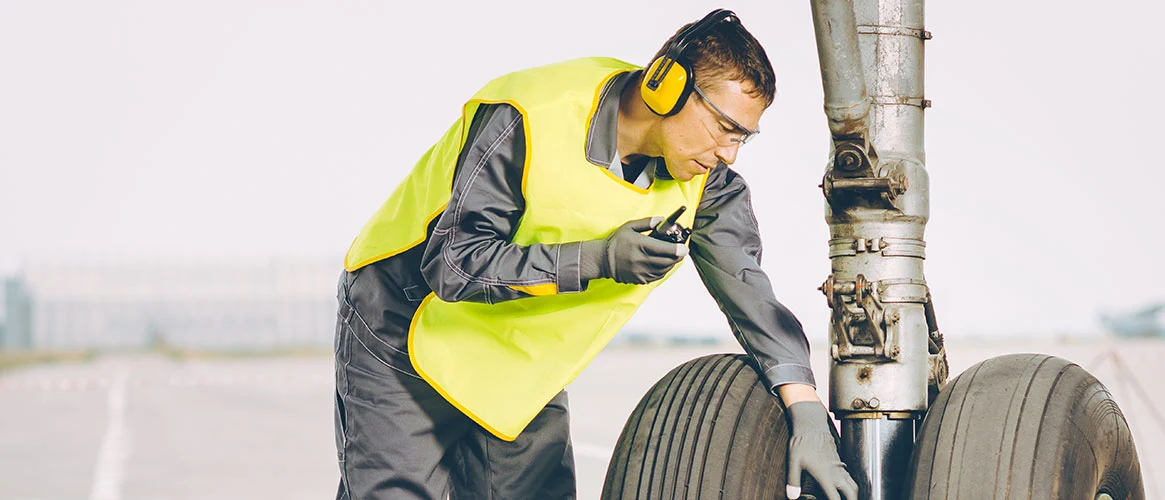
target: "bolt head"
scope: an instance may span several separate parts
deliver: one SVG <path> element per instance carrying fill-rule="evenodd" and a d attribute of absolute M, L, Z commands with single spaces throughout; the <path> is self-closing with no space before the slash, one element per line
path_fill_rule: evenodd
<path fill-rule="evenodd" d="M 843 170 L 851 171 L 860 168 L 862 163 L 861 156 L 856 151 L 846 150 L 838 153 L 836 158 L 837 166 Z"/>

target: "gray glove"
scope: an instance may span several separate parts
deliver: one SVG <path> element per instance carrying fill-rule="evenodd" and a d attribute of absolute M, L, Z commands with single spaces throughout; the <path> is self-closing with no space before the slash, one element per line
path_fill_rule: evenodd
<path fill-rule="evenodd" d="M 646 284 L 660 279 L 676 265 L 687 253 L 687 247 L 681 244 L 659 240 L 643 233 L 651 231 L 656 223 L 662 220 L 662 217 L 652 217 L 627 222 L 618 228 L 604 240 L 582 241 L 580 252 L 580 275 L 585 280 L 600 278 L 611 278 L 620 283 L 637 284 Z"/>
<path fill-rule="evenodd" d="M 839 492 L 848 500 L 858 500 L 858 487 L 840 459 L 837 450 L 835 439 L 827 426 L 832 425 L 825 407 L 818 401 L 802 401 L 786 407 L 792 429 L 788 452 L 787 498 L 794 499 L 800 497 L 802 471 L 806 471 L 817 481 L 826 497 L 831 500 L 840 500 Z"/>

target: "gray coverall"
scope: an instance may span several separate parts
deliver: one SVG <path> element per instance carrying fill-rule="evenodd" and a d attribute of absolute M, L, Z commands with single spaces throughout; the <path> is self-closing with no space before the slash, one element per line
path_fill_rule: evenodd
<path fill-rule="evenodd" d="M 520 246 L 509 243 L 525 208 L 521 189 L 525 147 L 521 113 L 508 104 L 481 105 L 474 118 L 457 164 L 451 198 L 445 213 L 431 224 L 426 243 L 342 276 L 338 288 L 339 309 L 335 342 L 336 376 L 335 415 L 336 439 L 341 476 L 337 499 L 463 499 L 575 498 L 575 477 L 565 390 L 554 398 L 513 443 L 497 439 L 448 403 L 413 370 L 406 349 L 410 321 L 420 302 L 432 291 L 442 300 L 496 303 L 530 296 L 506 285 L 555 283 L 560 294 L 586 290 L 578 265 L 579 243 Z M 774 396 L 778 385 L 789 383 L 814 384 L 807 341 L 799 321 L 774 296 L 770 282 L 760 266 L 761 243 L 747 185 L 737 172 L 722 164 L 711 171 L 696 214 L 689 253 L 704 284 L 721 308 L 735 337 L 755 362 Z M 638 71 L 613 78 L 603 90 L 587 137 L 586 156 L 598 168 L 609 168 L 630 182 L 646 188 L 654 177 L 669 176 L 661 159 L 646 159 L 626 166 L 616 160 L 616 130 L 619 95 L 626 84 L 637 80 Z M 460 222 L 453 228 L 454 211 L 460 211 Z"/>

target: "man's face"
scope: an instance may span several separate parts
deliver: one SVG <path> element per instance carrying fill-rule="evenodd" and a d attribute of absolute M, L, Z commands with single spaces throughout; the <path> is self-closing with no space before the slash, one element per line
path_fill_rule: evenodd
<path fill-rule="evenodd" d="M 665 118 L 662 123 L 662 142 L 661 147 L 668 171 L 675 180 L 685 181 L 711 170 L 720 162 L 731 164 L 735 161 L 742 139 L 746 140 L 749 132 L 757 130 L 759 120 L 765 109 L 764 101 L 759 97 L 753 97 L 744 92 L 750 87 L 740 82 L 726 81 L 708 87 L 700 86 L 699 90 L 703 95 L 693 92 L 681 110 L 675 115 Z"/>

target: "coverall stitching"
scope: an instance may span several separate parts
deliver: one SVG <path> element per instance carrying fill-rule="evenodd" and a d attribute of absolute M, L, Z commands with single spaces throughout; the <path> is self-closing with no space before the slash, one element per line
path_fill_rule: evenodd
<path fill-rule="evenodd" d="M 561 276 L 560 267 L 559 267 L 561 260 L 561 249 L 563 245 L 559 245 L 555 246 L 555 259 L 554 266 L 555 280 L 555 284 L 556 288 L 561 288 L 561 281 L 560 283 Z"/>
<path fill-rule="evenodd" d="M 351 283 L 345 278 L 342 299 L 344 304 L 349 310 L 342 320 L 343 327 L 349 332 L 351 331 L 350 326 L 350 319 L 355 313 L 355 308 L 350 304 L 349 297 Z M 345 353 L 343 367 L 346 371 L 351 361 L 351 351 L 352 343 L 350 334 L 346 340 Z M 347 394 L 350 387 L 347 376 L 345 376 L 345 394 Z"/>
<path fill-rule="evenodd" d="M 482 278 L 471 275 L 459 268 L 453 261 L 451 256 L 443 249 L 442 252 L 442 258 L 449 270 L 469 283 L 475 283 L 485 285 L 482 290 L 488 290 L 488 286 L 519 286 L 543 284 L 556 282 L 554 277 L 531 280 L 503 280 Z"/>
<path fill-rule="evenodd" d="M 341 468 L 341 478 L 344 488 L 344 494 L 341 499 L 350 498 L 350 493 L 351 489 L 350 482 L 348 478 L 350 473 L 349 471 L 347 458 L 348 436 L 348 430 L 350 425 L 347 413 L 345 411 L 344 422 L 343 421 L 344 428 L 342 433 L 343 441 L 343 457 L 338 461 Z"/>
<path fill-rule="evenodd" d="M 766 373 L 773 367 L 779 365 L 764 366 L 759 356 L 754 355 L 755 349 L 751 342 L 747 338 L 746 333 L 732 315 L 726 314 L 728 321 L 735 332 L 739 332 L 738 338 L 744 348 L 757 363 L 762 365 L 761 368 Z M 710 294 L 714 299 L 722 310 L 726 310 L 722 300 L 714 294 Z M 717 266 L 713 265 L 714 268 L 721 269 Z"/>
<path fill-rule="evenodd" d="M 779 371 L 786 367 L 798 367 L 807 369 L 812 372 L 812 368 L 806 365 L 794 363 L 780 363 L 765 370 L 766 377 L 771 372 Z M 816 387 L 816 383 L 810 383 L 802 381 L 792 380 L 780 383 L 782 385 L 788 383 L 799 383 Z M 773 380 L 769 380 L 770 384 Z"/>
<path fill-rule="evenodd" d="M 450 248 L 456 244 L 457 238 L 457 228 L 461 221 L 461 211 L 464 206 L 465 197 L 459 197 L 456 204 L 452 223 L 449 227 L 442 230 L 434 229 L 439 234 L 451 234 L 449 243 L 442 248 L 441 254 L 446 265 L 458 276 L 470 283 L 498 286 L 520 286 L 551 283 L 557 282 L 555 277 L 526 280 L 495 280 L 479 278 L 467 272 L 458 265 L 451 256 Z M 522 116 L 519 114 L 513 118 L 490 146 L 486 150 L 475 166 L 464 186 L 463 192 L 468 192 L 473 185 L 477 177 L 502 143 L 511 136 Z M 489 301 L 488 288 L 485 287 L 487 304 Z"/>
<path fill-rule="evenodd" d="M 343 402 L 344 397 L 351 393 L 351 385 L 350 380 L 347 374 L 351 361 L 352 343 L 352 333 L 349 324 L 350 319 L 354 312 L 354 308 L 348 307 L 349 311 L 342 320 L 342 328 L 346 334 L 343 340 L 346 345 L 342 347 L 345 352 L 344 360 L 340 369 L 343 373 L 343 393 L 339 394 L 339 380 L 337 380 L 337 397 Z M 348 412 L 344 412 L 343 427 L 341 434 L 341 438 L 340 462 L 345 464 L 347 456 L 347 448 L 349 440 L 348 435 L 348 431 L 350 424 L 348 417 Z M 345 291 L 344 301 L 347 306 L 347 292 Z"/>
<path fill-rule="evenodd" d="M 750 219 L 754 233 L 759 235 L 759 223 L 756 217 L 752 206 L 751 197 L 751 192 L 746 183 L 741 182 L 744 186 L 743 195 L 746 201 L 744 204 Z M 783 366 L 798 366 L 812 369 L 806 365 L 779 363 L 770 367 L 764 369 L 766 375 L 771 371 Z M 758 266 L 762 256 L 758 250 L 757 259 Z M 758 363 L 760 359 L 754 356 L 754 359 L 758 359 Z M 751 345 L 748 347 L 751 349 Z M 742 339 L 744 338 L 742 334 Z"/>
<path fill-rule="evenodd" d="M 348 301 L 346 297 L 344 299 L 345 305 L 349 310 L 343 317 L 342 321 L 344 325 L 349 325 L 352 316 L 354 315 L 355 311 L 354 309 Z"/>
<path fill-rule="evenodd" d="M 347 373 L 351 362 L 352 342 L 353 332 L 349 325 L 350 320 L 355 311 L 348 300 L 351 283 L 349 279 L 345 278 L 343 284 L 343 293 L 342 298 L 344 303 L 349 309 L 343 320 L 343 328 L 347 334 L 345 341 L 347 345 L 345 346 L 346 354 L 341 370 L 344 370 L 344 395 L 351 394 L 351 383 Z M 348 411 L 345 411 L 342 423 L 340 456 L 338 461 L 341 468 L 341 480 L 345 491 L 339 500 L 350 499 L 351 486 L 348 479 L 349 473 L 347 457 L 347 450 L 349 443 L 350 416 Z M 343 404 L 345 397 L 337 394 L 340 403 Z"/>
<path fill-rule="evenodd" d="M 744 349 L 748 352 L 749 356 L 755 360 L 760 365 L 762 362 L 759 357 L 754 355 L 755 350 L 744 334 L 744 331 L 730 313 L 725 315 L 732 329 L 737 333 L 738 340 Z M 714 294 L 710 294 L 718 305 L 721 310 L 727 310 L 724 305 L 721 299 Z M 761 366 L 763 372 L 767 373 L 773 366 L 765 366 Z M 697 269 L 699 273 L 699 265 Z"/>
<path fill-rule="evenodd" d="M 423 297 L 419 298 L 414 298 L 413 294 L 408 291 L 415 289 L 420 288 L 420 285 L 414 285 L 408 287 L 402 288 L 402 292 L 404 292 L 406 299 L 411 302 L 419 302 L 423 300 Z"/>
<path fill-rule="evenodd" d="M 759 223 L 756 217 L 752 206 L 751 197 L 751 191 L 748 187 L 747 184 L 742 182 L 744 185 L 744 195 L 746 203 L 744 204 L 752 223 L 752 228 L 759 238 Z M 760 259 L 758 254 L 758 265 Z"/>
<path fill-rule="evenodd" d="M 349 329 L 356 341 L 361 344 L 369 355 L 385 366 L 393 370 L 419 380 L 424 380 L 417 376 L 395 367 L 383 360 L 371 351 L 367 346 L 352 329 Z"/>
<path fill-rule="evenodd" d="M 733 327 L 736 331 L 740 332 L 740 337 L 743 344 L 744 342 L 746 349 L 750 352 L 750 356 L 756 350 L 749 341 L 744 337 L 744 331 L 739 325 L 735 319 L 729 318 L 729 320 Z M 766 374 L 771 367 L 763 367 Z M 759 360 L 758 356 L 752 355 L 753 358 Z M 721 302 L 718 299 L 717 302 Z"/>
<path fill-rule="evenodd" d="M 582 289 L 581 280 L 582 282 L 581 271 L 581 245 L 577 248 L 576 255 L 576 277 L 577 281 L 575 291 L 581 291 Z"/>
<path fill-rule="evenodd" d="M 471 283 L 499 286 L 506 286 L 519 285 L 517 286 L 551 283 L 555 283 L 555 278 L 553 277 L 530 280 L 504 280 L 480 278 L 469 274 L 461 269 L 455 264 L 450 256 L 443 250 L 442 253 L 443 259 L 451 270 L 460 277 Z"/>
<path fill-rule="evenodd" d="M 738 339 L 751 358 L 755 360 L 766 375 L 771 371 L 786 366 L 810 367 L 803 364 L 778 362 L 774 364 L 766 364 L 761 357 L 755 355 L 755 348 L 749 340 L 748 336 L 731 314 L 725 314 L 735 333 L 739 333 Z M 740 193 L 744 200 L 743 204 L 749 217 L 753 234 L 759 234 L 759 226 L 751 202 L 751 191 L 743 179 L 738 177 L 741 188 Z M 714 299 L 723 311 L 723 304 L 720 298 L 713 294 Z M 788 383 L 802 383 L 814 385 L 807 381 L 792 380 Z M 726 189 L 734 183 L 730 178 L 724 188 Z M 720 267 L 713 263 L 709 263 L 714 268 L 724 272 Z M 760 257 L 759 252 L 755 259 L 760 265 Z M 705 185 L 705 192 L 709 186 Z M 697 266 L 699 272 L 701 266 Z"/>
<path fill-rule="evenodd" d="M 350 310 L 350 312 L 354 314 L 369 333 L 381 343 L 390 349 L 402 355 L 408 356 L 408 353 L 397 348 L 388 343 L 373 333 L 373 331 L 363 318 L 349 302 L 348 304 L 347 298 L 344 299 Z M 345 322 L 346 326 L 347 322 Z"/>
<path fill-rule="evenodd" d="M 463 192 L 468 192 L 471 188 L 476 178 L 483 168 L 486 163 L 491 159 L 493 154 L 512 133 L 521 117 L 520 113 L 512 119 L 500 133 L 498 138 L 482 153 L 482 156 L 476 164 L 468 179 L 466 180 Z M 455 209 L 452 228 L 456 228 L 460 224 L 461 220 L 460 214 L 465 201 L 464 196 L 458 198 L 457 205 Z"/>
<path fill-rule="evenodd" d="M 348 332 L 344 340 L 347 345 L 343 347 L 347 353 L 344 360 L 339 369 L 344 372 L 343 381 L 343 392 L 340 394 L 340 381 L 337 379 L 337 392 L 336 396 L 343 404 L 344 396 L 351 393 L 351 386 L 349 378 L 346 373 L 350 365 L 351 351 L 351 333 L 345 320 L 343 327 Z M 339 451 L 339 461 L 342 463 L 346 462 L 348 442 L 349 442 L 348 431 L 350 424 L 347 411 L 345 411 L 342 423 L 343 427 L 341 431 L 341 448 Z"/>
<path fill-rule="evenodd" d="M 484 436 L 482 440 L 483 445 L 482 446 L 485 465 L 484 469 L 486 477 L 486 488 L 487 500 L 494 499 L 494 491 L 492 463 L 489 458 L 489 446 L 490 436 Z"/>

